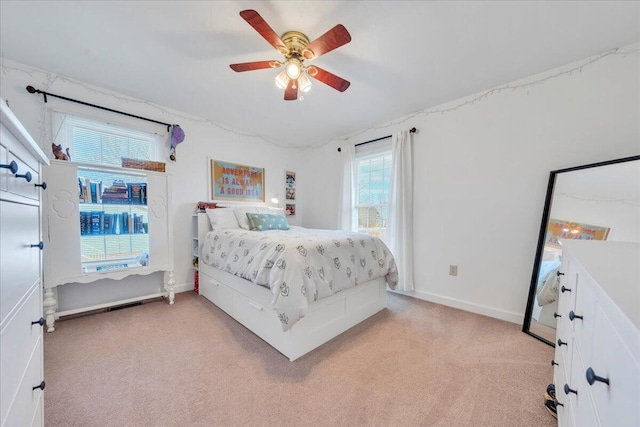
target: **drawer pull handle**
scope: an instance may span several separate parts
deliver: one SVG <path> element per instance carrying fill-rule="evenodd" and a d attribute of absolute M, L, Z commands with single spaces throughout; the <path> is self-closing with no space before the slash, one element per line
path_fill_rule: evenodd
<path fill-rule="evenodd" d="M 18 170 L 18 166 L 16 162 L 15 161 L 11 161 L 10 164 L 0 164 L 0 168 L 6 168 L 10 170 L 12 174 L 16 174 Z"/>
<path fill-rule="evenodd" d="M 218 287 L 219 285 L 218 283 L 213 280 L 210 280 L 210 283 L 215 286 Z"/>
<path fill-rule="evenodd" d="M 565 394 L 573 393 L 577 395 L 578 394 L 577 390 L 571 389 L 569 385 L 567 384 L 564 385 L 564 390 Z"/>
<path fill-rule="evenodd" d="M 602 382 L 608 385 L 609 385 L 609 380 L 610 379 L 597 376 L 592 368 L 591 367 L 587 369 L 586 373 L 586 377 L 589 384 L 589 385 L 593 385 L 596 381 Z"/>
<path fill-rule="evenodd" d="M 36 248 L 36 247 L 43 251 L 44 248 L 44 244 L 41 240 L 38 244 L 31 244 L 30 247 L 32 248 Z"/>
<path fill-rule="evenodd" d="M 556 360 L 552 360 L 551 363 L 552 366 L 558 366 L 560 365 L 556 362 L 554 361 Z"/>
<path fill-rule="evenodd" d="M 562 293 L 567 292 L 571 292 L 571 289 L 569 288 L 567 288 L 563 286 L 561 288 Z"/>
<path fill-rule="evenodd" d="M 258 304 L 253 302 L 249 302 L 248 304 L 255 309 L 259 311 L 262 311 L 263 309 L 263 307 Z"/>
<path fill-rule="evenodd" d="M 576 315 L 573 311 L 570 311 L 569 316 L 570 320 L 573 321 L 575 319 L 583 319 L 583 316 Z"/>
<path fill-rule="evenodd" d="M 41 184 L 34 184 L 34 186 L 39 187 L 43 188 L 42 189 L 42 190 L 46 190 L 47 189 L 47 185 L 46 182 L 42 182 Z"/>
<path fill-rule="evenodd" d="M 569 344 L 566 342 L 564 342 L 560 339 L 558 339 L 557 344 L 558 342 L 558 346 L 567 345 Z"/>
<path fill-rule="evenodd" d="M 558 273 L 556 273 L 558 277 L 561 276 L 565 275 L 566 274 L 559 271 L 556 272 Z"/>
<path fill-rule="evenodd" d="M 32 391 L 33 390 L 39 389 L 43 391 L 45 388 L 45 384 L 46 386 L 44 379 L 39 385 L 32 387 Z"/>
<path fill-rule="evenodd" d="M 42 316 L 39 320 L 33 321 L 32 320 L 31 325 L 38 324 L 41 326 L 43 326 L 45 324 L 45 320 Z"/>
<path fill-rule="evenodd" d="M 557 312 L 554 312 L 554 318 L 556 318 L 563 317 L 561 315 L 557 314 Z"/>
<path fill-rule="evenodd" d="M 30 172 L 28 171 L 24 174 L 15 174 L 15 178 L 24 178 L 27 182 L 31 182 L 32 176 Z"/>

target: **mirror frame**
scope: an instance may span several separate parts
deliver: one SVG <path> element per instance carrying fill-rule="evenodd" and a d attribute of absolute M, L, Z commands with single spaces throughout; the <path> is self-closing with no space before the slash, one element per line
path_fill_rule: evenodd
<path fill-rule="evenodd" d="M 556 179 L 558 174 L 563 173 L 586 169 L 633 161 L 640 160 L 640 155 L 573 167 L 551 171 L 549 177 L 544 207 L 532 273 L 529 292 L 522 330 L 525 333 L 555 348 L 554 343 L 530 331 L 531 319 L 537 286 L 539 270 L 544 249 L 544 245 L 547 229 Z"/>

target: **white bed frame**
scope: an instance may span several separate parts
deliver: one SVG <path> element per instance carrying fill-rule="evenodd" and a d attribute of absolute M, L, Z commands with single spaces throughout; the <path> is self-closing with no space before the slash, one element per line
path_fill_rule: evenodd
<path fill-rule="evenodd" d="M 382 277 L 339 292 L 331 296 L 310 304 L 307 314 L 288 331 L 282 332 L 281 323 L 271 305 L 272 295 L 270 290 L 234 275 L 199 262 L 199 293 L 216 305 L 288 358 L 293 361 L 385 308 L 387 304 L 386 279 Z M 199 241 L 203 243 L 205 232 L 199 231 Z"/>

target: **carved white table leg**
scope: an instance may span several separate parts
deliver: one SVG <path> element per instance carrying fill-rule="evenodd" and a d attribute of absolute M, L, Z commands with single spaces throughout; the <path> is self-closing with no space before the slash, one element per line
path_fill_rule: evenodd
<path fill-rule="evenodd" d="M 173 271 L 169 271 L 167 283 L 165 285 L 165 290 L 168 291 L 169 297 L 169 304 L 172 305 L 174 304 L 174 299 L 175 295 L 174 290 L 175 282 L 174 275 Z"/>
<path fill-rule="evenodd" d="M 44 293 L 43 306 L 43 310 L 46 321 L 47 327 L 47 332 L 51 332 L 55 331 L 55 318 L 54 316 L 57 303 L 56 299 L 54 297 L 54 293 L 52 288 L 45 288 Z"/>

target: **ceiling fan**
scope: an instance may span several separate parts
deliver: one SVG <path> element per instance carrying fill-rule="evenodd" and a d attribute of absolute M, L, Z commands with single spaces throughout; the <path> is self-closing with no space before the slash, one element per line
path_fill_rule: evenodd
<path fill-rule="evenodd" d="M 350 86 L 350 82 L 323 69 L 313 65 L 304 65 L 305 60 L 310 61 L 339 47 L 351 41 L 351 36 L 344 26 L 340 23 L 312 42 L 303 33 L 296 31 L 289 31 L 279 37 L 262 17 L 254 10 L 245 10 L 240 12 L 240 16 L 250 25 L 281 54 L 285 57 L 284 62 L 276 60 L 231 64 L 230 68 L 237 72 L 241 72 L 271 68 L 277 68 L 284 65 L 284 69 L 275 79 L 277 86 L 285 90 L 284 95 L 284 100 L 297 100 L 299 92 L 308 92 L 311 86 L 311 82 L 307 75 L 343 93 Z"/>

